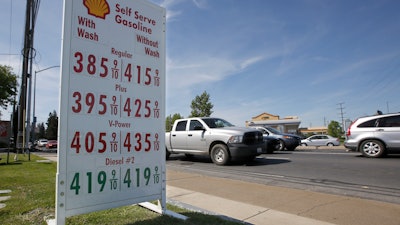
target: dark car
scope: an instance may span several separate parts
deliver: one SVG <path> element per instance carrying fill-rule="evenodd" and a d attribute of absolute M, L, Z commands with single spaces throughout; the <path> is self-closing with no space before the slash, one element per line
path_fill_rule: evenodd
<path fill-rule="evenodd" d="M 48 140 L 48 141 L 46 145 L 46 149 L 51 149 L 56 148 L 58 147 L 58 143 L 57 140 Z"/>
<path fill-rule="evenodd" d="M 263 136 L 275 137 L 276 138 L 280 141 L 280 145 L 278 150 L 281 151 L 285 150 L 291 151 L 295 150 L 296 147 L 300 145 L 302 137 L 292 134 L 282 133 L 279 131 L 271 127 L 267 126 L 251 126 L 254 128 L 261 131 L 263 134 Z"/>
<path fill-rule="evenodd" d="M 275 151 L 277 151 L 279 150 L 281 145 L 279 139 L 276 138 L 271 136 L 263 136 L 264 140 L 264 141 L 266 144 L 267 154 L 271 154 Z"/>

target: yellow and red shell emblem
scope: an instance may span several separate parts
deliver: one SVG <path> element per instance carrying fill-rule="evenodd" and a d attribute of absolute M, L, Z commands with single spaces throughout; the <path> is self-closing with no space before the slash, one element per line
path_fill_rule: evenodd
<path fill-rule="evenodd" d="M 105 19 L 105 16 L 110 13 L 110 8 L 108 2 L 105 0 L 83 0 L 83 3 L 86 8 L 87 8 L 88 12 L 88 14 L 104 19 Z"/>

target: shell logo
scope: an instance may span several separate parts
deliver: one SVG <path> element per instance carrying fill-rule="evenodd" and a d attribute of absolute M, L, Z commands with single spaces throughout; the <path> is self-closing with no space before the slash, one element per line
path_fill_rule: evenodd
<path fill-rule="evenodd" d="M 84 5 L 87 9 L 88 10 L 88 14 L 99 18 L 105 19 L 106 15 L 108 15 L 110 12 L 110 8 L 108 2 L 105 0 L 83 0 L 83 3 Z"/>

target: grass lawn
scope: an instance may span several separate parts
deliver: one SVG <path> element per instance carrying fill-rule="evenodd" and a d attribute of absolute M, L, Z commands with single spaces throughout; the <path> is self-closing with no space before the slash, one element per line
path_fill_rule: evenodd
<path fill-rule="evenodd" d="M 54 218 L 55 212 L 55 184 L 57 165 L 55 162 L 37 162 L 44 159 L 31 153 L 29 161 L 28 155 L 18 154 L 18 161 L 14 161 L 15 154 L 11 152 L 8 165 L 6 162 L 7 153 L 0 153 L 0 190 L 11 190 L 11 192 L 6 194 L 0 194 L 0 196 L 11 196 L 11 198 L 0 203 L 6 204 L 5 208 L 0 209 L 0 224 L 11 225 L 19 225 L 46 224 L 45 218 Z M 185 221 L 164 215 L 157 214 L 149 210 L 136 205 L 131 206 L 127 206 L 80 215 L 67 218 L 66 224 L 111 224 L 116 225 L 120 224 L 151 225 L 199 225 L 208 224 L 237 225 L 242 223 L 226 220 L 220 217 L 190 211 L 168 204 L 167 209 L 189 217 L 189 219 Z"/>

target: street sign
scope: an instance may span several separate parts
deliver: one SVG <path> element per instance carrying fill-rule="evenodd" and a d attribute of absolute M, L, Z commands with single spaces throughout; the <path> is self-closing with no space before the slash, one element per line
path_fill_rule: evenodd
<path fill-rule="evenodd" d="M 56 200 L 56 222 L 64 225 L 66 217 L 79 214 L 121 206 L 155 200 L 159 200 L 161 207 L 165 208 L 165 79 L 165 9 L 144 0 L 65 0 L 64 5 L 64 18 L 63 27 L 61 91 L 59 122 L 59 140 Z"/>

